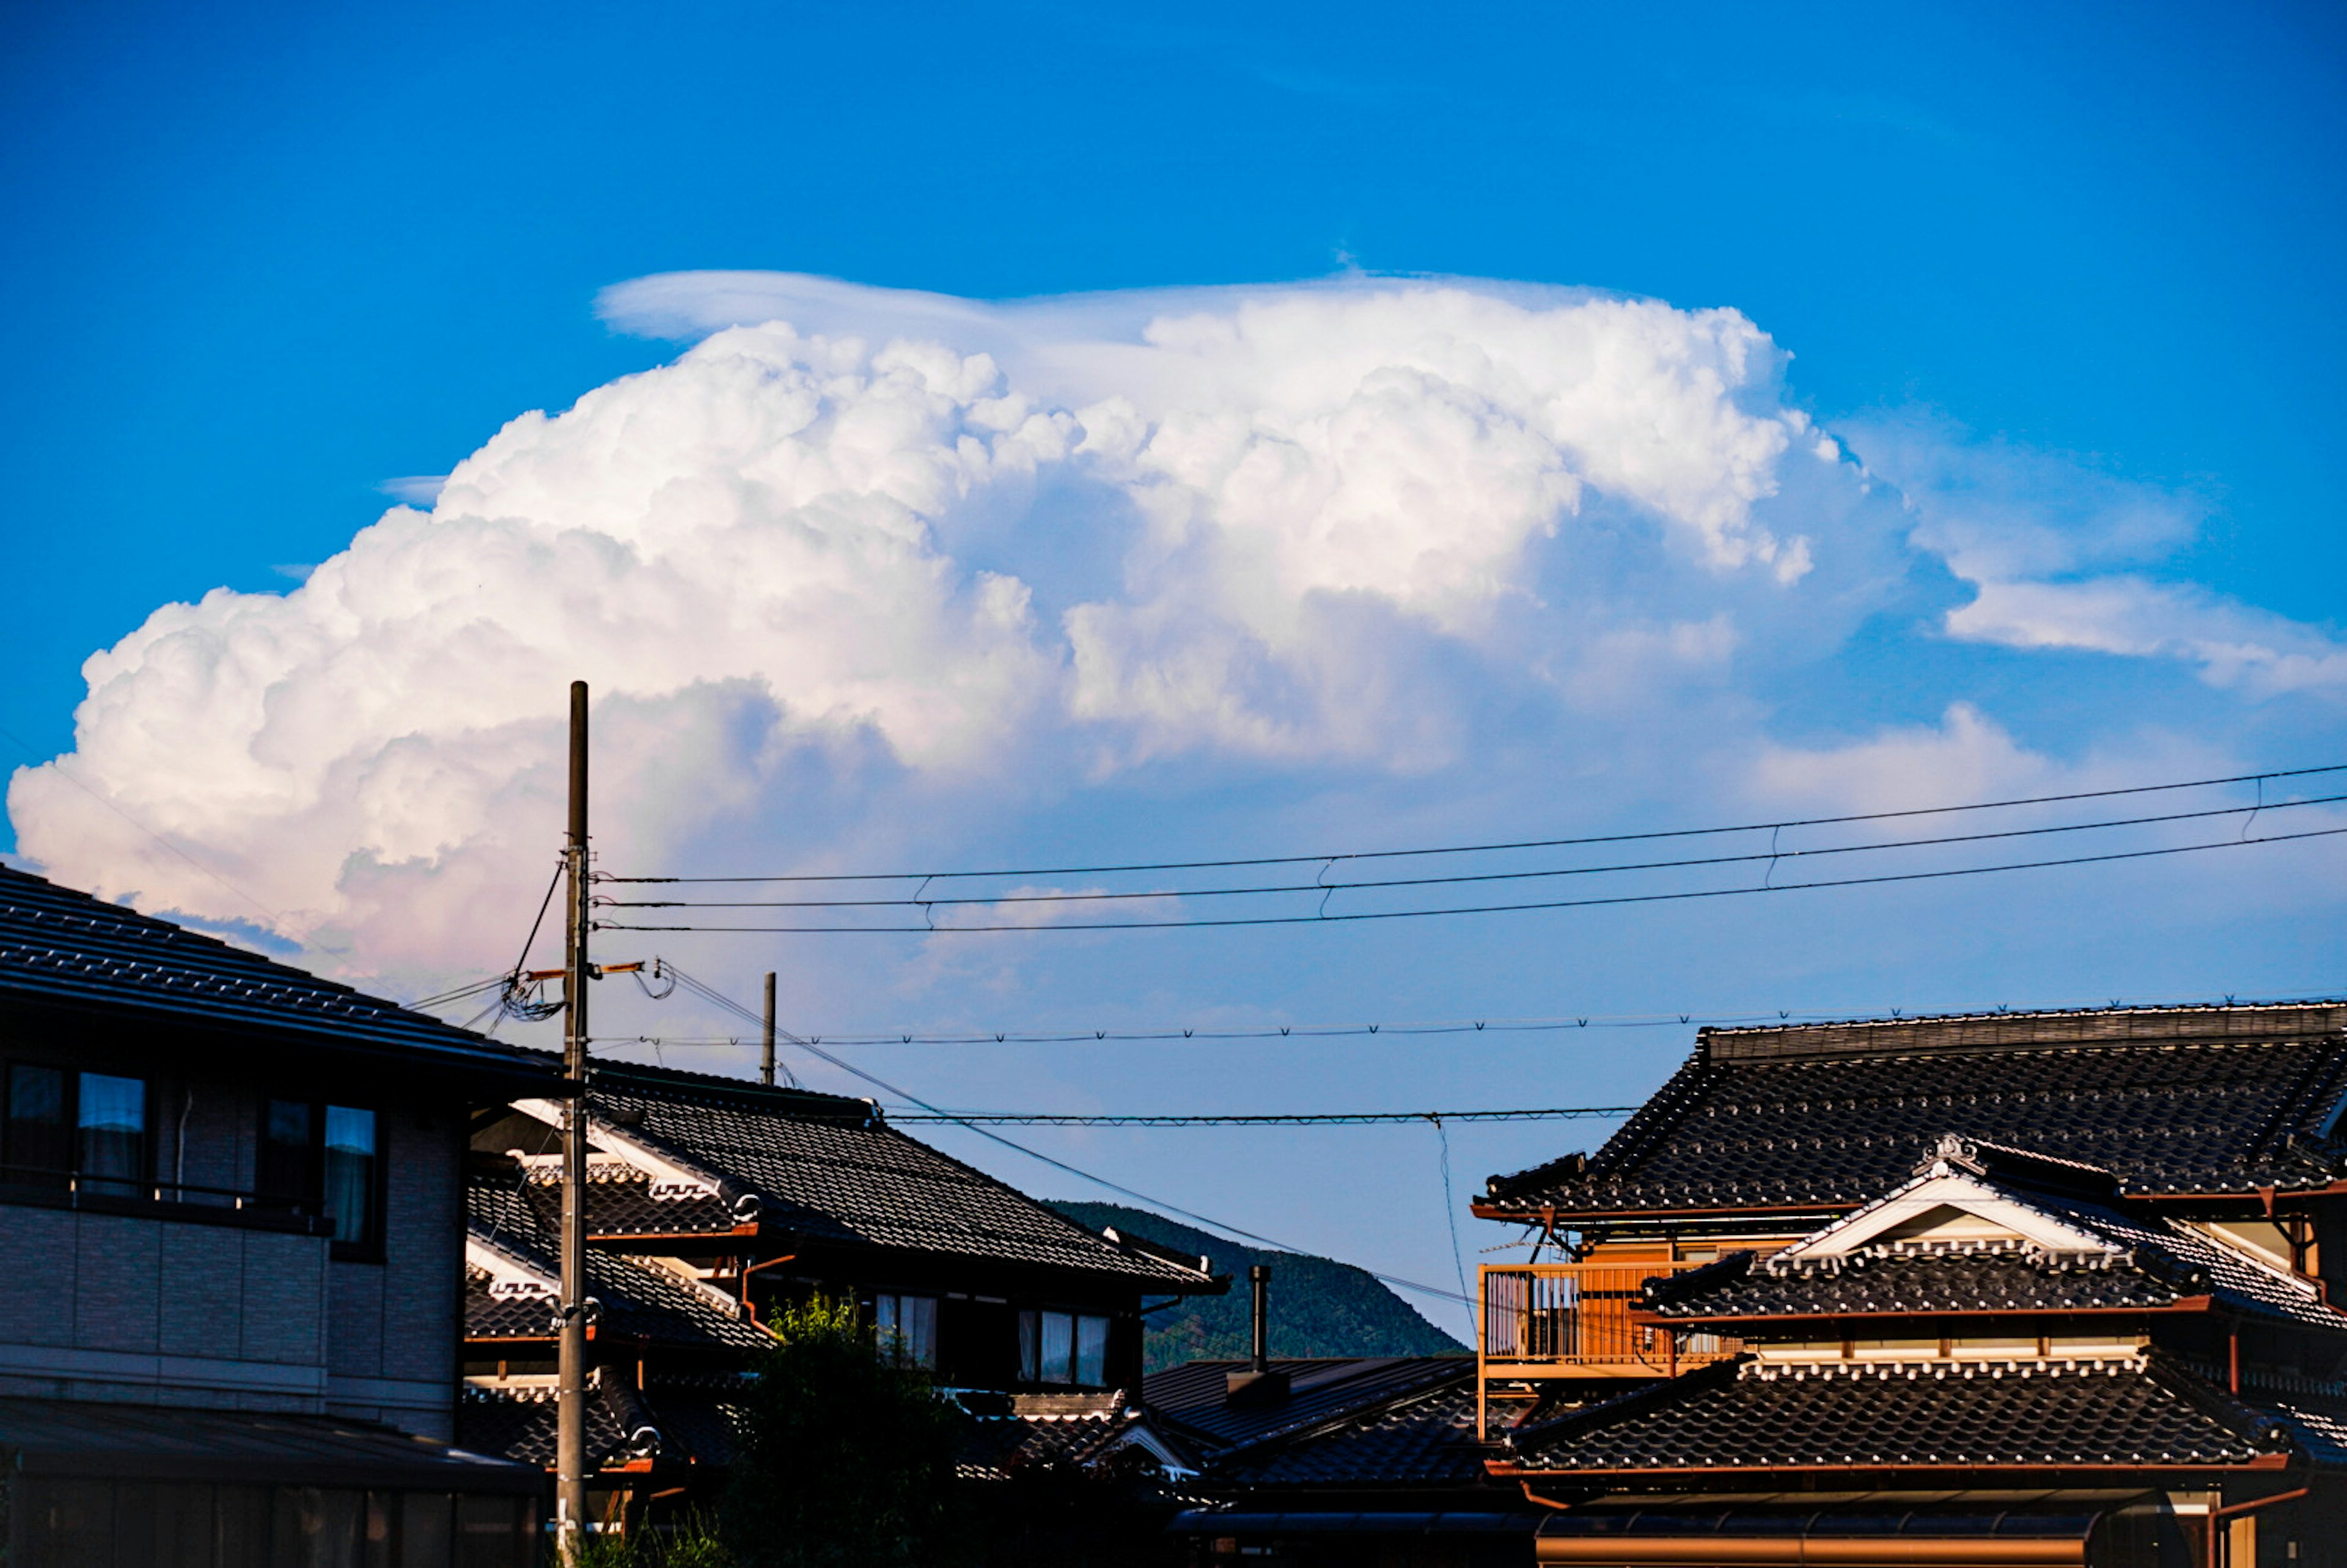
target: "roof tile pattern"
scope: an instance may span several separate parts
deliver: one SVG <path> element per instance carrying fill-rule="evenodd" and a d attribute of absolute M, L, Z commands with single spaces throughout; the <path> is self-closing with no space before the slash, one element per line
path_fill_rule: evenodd
<path fill-rule="evenodd" d="M 1025 1470 L 1045 1465 L 1086 1466 L 1104 1458 L 1139 1421 L 1138 1416 L 1122 1409 L 1079 1416 L 996 1416 L 975 1419 L 967 1425 L 956 1470 L 963 1480 L 1001 1481 Z"/>
<path fill-rule="evenodd" d="M 723 1390 L 683 1385 L 663 1386 L 657 1381 L 644 1391 L 600 1386 L 587 1401 L 587 1446 L 591 1465 L 602 1469 L 645 1457 L 661 1463 L 724 1464 L 731 1459 L 740 1419 L 738 1407 Z M 536 1386 L 504 1389 L 468 1386 L 457 1405 L 457 1430 L 464 1447 L 550 1470 L 556 1460 L 558 1415 L 552 1389 Z"/>
<path fill-rule="evenodd" d="M 2052 1313 L 2096 1309 L 2159 1309 L 2202 1294 L 2250 1312 L 2332 1330 L 2347 1330 L 2347 1315 L 2323 1303 L 2317 1289 L 2177 1221 L 2159 1216 L 2137 1218 L 2107 1208 L 2018 1194 L 2024 1201 L 2119 1250 L 2100 1259 L 2053 1255 L 2025 1245 L 1896 1245 L 1829 1258 L 1778 1257 L 1756 1263 L 1749 1253 L 1733 1254 L 1708 1268 L 1648 1283 L 1646 1306 L 1662 1317 L 1689 1319 L 1875 1313 L 2022 1311 Z"/>
<path fill-rule="evenodd" d="M 1268 1487 L 1357 1490 L 1471 1485 L 1484 1480 L 1484 1460 L 1501 1450 L 1476 1441 L 1476 1393 L 1462 1384 L 1387 1406 L 1326 1430 L 1314 1432 L 1286 1444 L 1256 1450 L 1214 1471 L 1214 1478 L 1255 1490 Z"/>
<path fill-rule="evenodd" d="M 711 1076 L 630 1067 L 599 1070 L 589 1094 L 597 1116 L 620 1118 L 627 1136 L 722 1174 L 759 1197 L 759 1225 L 823 1243 L 972 1256 L 1128 1277 L 1157 1288 L 1197 1288 L 1205 1282 L 1198 1272 L 1110 1242 L 999 1182 L 869 1117 L 861 1102 L 773 1091 Z M 825 1102 L 854 1109 L 851 1116 L 814 1102 Z"/>
<path fill-rule="evenodd" d="M 1471 1378 L 1474 1364 L 1471 1357 L 1445 1357 L 1271 1359 L 1271 1368 L 1289 1375 L 1289 1397 L 1268 1404 L 1228 1404 L 1226 1375 L 1248 1369 L 1245 1360 L 1195 1360 L 1146 1376 L 1143 1386 L 1144 1403 L 1195 1440 L 1208 1456 L 1317 1429 L 1356 1413 L 1380 1409 L 1412 1394 Z"/>
<path fill-rule="evenodd" d="M 524 1051 L 161 919 L 150 917 L 11 867 L 0 866 L 0 995 L 67 1005 L 125 1009 L 205 1026 L 291 1030 L 512 1074 L 555 1076 L 543 1054 Z"/>
<path fill-rule="evenodd" d="M 1521 1466 L 1538 1471 L 1610 1471 L 1929 1466 L 2240 1465 L 2289 1445 L 2280 1422 L 2239 1405 L 2178 1368 L 2124 1360 L 2109 1364 L 2016 1363 L 1870 1365 L 1778 1373 L 1727 1363 L 1513 1435 Z"/>
<path fill-rule="evenodd" d="M 764 1331 L 655 1260 L 590 1247 L 588 1254 L 588 1293 L 600 1305 L 594 1329 L 599 1338 L 648 1339 L 660 1344 L 751 1353 L 773 1343 Z M 528 1200 L 538 1194 L 496 1177 L 476 1177 L 467 1184 L 467 1225 L 472 1236 L 549 1275 L 558 1269 L 554 1218 Z M 492 1296 L 486 1277 L 468 1273 L 465 1300 L 466 1335 L 468 1339 L 551 1339 L 553 1303 L 549 1297 L 529 1296 Z"/>
<path fill-rule="evenodd" d="M 2113 1012 L 1751 1030 L 1703 1030 L 1696 1054 L 1594 1157 L 1575 1155 L 1490 1183 L 1487 1209 L 1532 1214 L 1551 1206 L 1570 1214 L 1679 1208 L 1836 1206 L 1863 1202 L 1904 1179 L 1943 1134 L 1955 1132 L 2107 1169 L 2128 1193 L 2240 1192 L 2321 1181 L 2347 1165 L 2347 1153 L 2324 1136 L 2329 1116 L 2347 1091 L 2347 1007 L 2119 1009 Z"/>

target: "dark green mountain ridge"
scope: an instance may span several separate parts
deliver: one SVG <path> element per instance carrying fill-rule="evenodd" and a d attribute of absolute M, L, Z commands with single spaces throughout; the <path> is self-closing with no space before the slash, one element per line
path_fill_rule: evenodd
<path fill-rule="evenodd" d="M 1144 1342 L 1145 1370 L 1153 1371 L 1196 1358 L 1244 1358 L 1250 1352 L 1251 1328 L 1246 1269 L 1256 1263 L 1271 1266 L 1267 1345 L 1274 1357 L 1418 1356 L 1463 1353 L 1467 1348 L 1430 1323 L 1371 1274 L 1356 1266 L 1317 1255 L 1253 1247 L 1136 1208 L 1110 1203 L 1046 1200 L 1050 1207 L 1096 1231 L 1108 1227 L 1188 1255 L 1208 1256 L 1214 1273 L 1233 1277 L 1233 1287 L 1226 1296 L 1196 1297 L 1150 1315 Z"/>

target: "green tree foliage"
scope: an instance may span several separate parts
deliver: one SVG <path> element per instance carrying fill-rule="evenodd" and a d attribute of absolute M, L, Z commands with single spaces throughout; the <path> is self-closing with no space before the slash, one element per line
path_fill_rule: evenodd
<path fill-rule="evenodd" d="M 639 1527 L 624 1533 L 595 1534 L 585 1537 L 571 1560 L 572 1568 L 735 1568 L 736 1559 L 708 1516 L 696 1511 L 677 1522 L 657 1528 Z"/>
<path fill-rule="evenodd" d="M 1269 1350 L 1276 1357 L 1423 1356 L 1463 1353 L 1467 1349 L 1363 1269 L 1323 1257 L 1250 1247 L 1137 1208 L 1096 1202 L 1054 1201 L 1049 1206 L 1094 1230 L 1107 1227 L 1189 1254 L 1208 1256 L 1214 1272 L 1235 1279 L 1227 1296 L 1195 1297 L 1152 1317 L 1144 1338 L 1144 1368 L 1152 1372 L 1193 1359 L 1245 1358 L 1251 1349 L 1251 1309 L 1245 1272 L 1251 1263 L 1272 1266 Z"/>
<path fill-rule="evenodd" d="M 765 1353 L 745 1402 L 745 1419 L 723 1512 L 725 1537 L 745 1568 L 868 1568 L 932 1560 L 944 1542 L 962 1416 L 935 1396 L 925 1375 L 891 1365 L 851 1300 L 819 1298 L 780 1311 L 772 1324 L 777 1342 Z"/>

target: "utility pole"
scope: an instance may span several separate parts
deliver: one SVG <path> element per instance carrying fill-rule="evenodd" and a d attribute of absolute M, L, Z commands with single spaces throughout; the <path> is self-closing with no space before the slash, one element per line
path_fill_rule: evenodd
<path fill-rule="evenodd" d="M 766 1086 L 773 1086 L 775 1076 L 776 976 L 773 971 L 764 975 L 761 1064 L 761 1082 Z"/>
<path fill-rule="evenodd" d="M 589 692 L 585 682 L 573 682 L 569 692 L 569 826 L 566 848 L 565 1066 L 574 1091 L 564 1103 L 556 1512 L 556 1562 L 570 1565 L 579 1554 L 587 1517 L 586 1438 L 587 1318 L 586 1245 L 587 1123 L 585 1100 L 589 1050 L 588 1009 L 590 869 L 589 860 Z"/>

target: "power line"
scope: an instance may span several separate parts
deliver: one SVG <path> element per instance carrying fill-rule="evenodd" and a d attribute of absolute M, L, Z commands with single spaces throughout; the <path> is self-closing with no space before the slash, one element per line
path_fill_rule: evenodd
<path fill-rule="evenodd" d="M 925 1033 L 909 1030 L 856 1033 L 819 1032 L 790 1037 L 806 1044 L 845 1047 L 1092 1044 L 1110 1043 L 1232 1042 L 1383 1037 L 1406 1038 L 1622 1029 L 1767 1026 L 1868 1018 L 1918 1019 L 1982 1010 L 1975 1009 L 1920 1009 L 1886 1005 L 1872 1007 L 1706 1013 L 1694 1009 L 1640 1014 L 1335 1024 L 1297 1024 L 1228 1029 L 1188 1027 L 1140 1030 L 1092 1030 L 1057 1031 L 996 1030 L 958 1033 Z M 2338 999 L 2310 987 L 2291 993 L 2251 998 L 2227 995 L 2219 1003 L 2199 994 L 2125 998 L 2075 998 L 1994 1009 L 1996 1012 L 2042 1013 L 2071 1009 L 2187 1005 L 2222 1006 L 2326 1002 Z M 688 1037 L 640 1035 L 598 1037 L 595 1043 L 697 1048 L 739 1047 L 744 1042 L 740 1035 Z M 496 987 L 504 977 L 489 977 L 471 989 Z"/>
<path fill-rule="evenodd" d="M 963 1124 L 1184 1127 L 1221 1126 L 1364 1125 L 1419 1122 L 1544 1121 L 1616 1118 L 1633 1113 L 1636 1106 L 1361 1112 L 1102 1114 L 989 1112 L 889 1113 L 892 1121 L 905 1122 L 948 1121 Z"/>
<path fill-rule="evenodd" d="M 978 1135 L 1035 1160 L 1157 1209 L 1164 1210 L 1231 1235 L 1289 1252 L 1302 1252 L 1301 1248 L 1225 1223 L 1134 1190 L 1019 1143 L 969 1120 L 944 1111 L 778 1028 L 776 1033 L 834 1066 L 943 1120 L 958 1122 Z M 764 1019 L 662 959 L 660 966 L 695 995 L 764 1027 Z M 1383 1282 L 1448 1299 L 1457 1298 L 1454 1292 L 1370 1270 L 1365 1270 Z"/>
<path fill-rule="evenodd" d="M 2213 787 L 2347 771 L 2347 763 L 2252 774 L 1930 807 L 1727 825 L 1443 846 L 1165 862 L 954 871 L 849 873 L 806 873 L 716 876 L 633 876 L 599 874 L 598 880 L 635 884 L 687 884 L 907 881 L 1214 869 L 1450 855 L 1481 854 L 1737 834 L 1899 819 Z"/>
<path fill-rule="evenodd" d="M 974 897 L 799 900 L 645 900 L 595 897 L 598 907 L 630 909 L 851 908 L 984 907 L 1320 893 L 1487 883 L 1794 860 L 1808 857 L 1872 853 L 2232 816 L 2252 816 L 2266 812 L 2347 801 L 2347 794 L 2277 803 L 1978 833 L 1806 848 L 1780 849 L 1680 859 L 1417 877 L 1195 888 L 1062 892 Z"/>
<path fill-rule="evenodd" d="M 870 925 L 726 926 L 598 921 L 595 928 L 644 932 L 702 932 L 718 934 L 819 934 L 929 935 L 1134 930 L 1303 925 L 1549 910 L 1658 903 L 1942 879 L 2023 870 L 2116 862 L 2347 835 L 2347 826 L 2174 846 L 1936 870 L 1758 886 L 1465 907 L 1184 919 L 953 925 Z"/>

